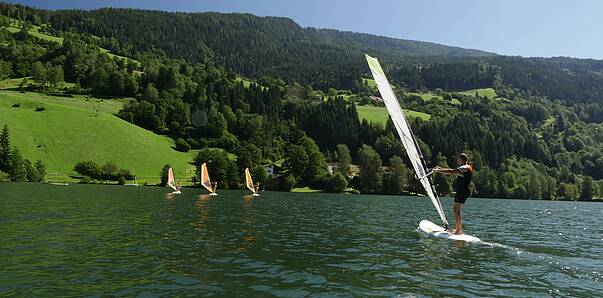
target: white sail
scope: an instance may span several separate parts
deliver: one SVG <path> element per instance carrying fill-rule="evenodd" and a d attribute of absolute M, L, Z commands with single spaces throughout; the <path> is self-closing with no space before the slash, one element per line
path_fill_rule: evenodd
<path fill-rule="evenodd" d="M 168 170 L 168 176 L 167 185 L 175 191 L 177 191 L 177 186 L 176 188 L 175 180 L 172 167 L 171 166 Z"/>
<path fill-rule="evenodd" d="M 427 174 L 425 161 L 401 107 L 377 59 L 369 56 L 365 55 L 376 84 L 388 110 L 390 116 L 394 124 L 415 171 L 416 175 L 436 209 L 444 225 L 448 225 L 447 220 L 440 201 Z"/>

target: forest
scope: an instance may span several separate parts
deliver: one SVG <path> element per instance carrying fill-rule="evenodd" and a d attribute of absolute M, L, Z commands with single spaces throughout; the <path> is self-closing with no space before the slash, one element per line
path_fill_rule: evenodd
<path fill-rule="evenodd" d="M 21 87 L 30 91 L 132 98 L 116 116 L 161 135 L 174 139 L 176 151 L 199 150 L 195 164 L 211 160 L 210 175 L 227 188 L 241 188 L 243 168 L 253 168 L 254 179 L 271 190 L 289 190 L 294 186 L 304 186 L 336 192 L 354 189 L 363 193 L 405 194 L 421 192 L 392 123 L 382 124 L 360 120 L 357 107 L 361 105 L 383 105 L 369 101 L 380 93 L 367 82 L 368 70 L 362 53 L 367 52 L 380 58 L 404 108 L 429 114 L 429 119 L 411 118 L 411 125 L 429 165 L 453 167 L 456 154 L 466 151 L 475 169 L 474 196 L 558 200 L 590 200 L 603 197 L 603 92 L 602 61 L 565 58 L 532 58 L 508 57 L 480 51 L 331 30 L 303 28 L 286 18 L 262 18 L 244 14 L 184 14 L 125 9 L 105 9 L 90 11 L 50 11 L 0 3 L 1 25 L 4 29 L 17 19 L 23 28 L 17 32 L 0 30 L 0 79 L 24 79 Z M 433 179 L 441 196 L 453 193 L 451 178 L 437 175 Z M 44 33 L 65 39 L 61 44 L 41 39 L 28 33 L 29 26 L 39 26 Z M 496 96 L 490 97 L 460 90 L 494 88 Z M 278 167 L 278 175 L 268 176 L 264 170 L 266 164 Z M 426 91 L 440 95 L 427 100 L 415 94 Z M 107 55 L 100 48 L 109 50 L 126 58 Z M 337 162 L 337 168 L 330 172 L 326 164 Z"/>

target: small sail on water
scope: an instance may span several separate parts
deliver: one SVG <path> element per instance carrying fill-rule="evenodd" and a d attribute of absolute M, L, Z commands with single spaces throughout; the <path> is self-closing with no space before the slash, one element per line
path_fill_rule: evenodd
<path fill-rule="evenodd" d="M 176 184 L 173 172 L 173 168 L 171 166 L 168 170 L 168 176 L 167 185 L 175 191 L 173 192 L 179 192 L 179 190 Z"/>
<path fill-rule="evenodd" d="M 257 190 L 253 182 L 251 174 L 249 168 L 246 168 L 245 171 L 245 179 L 246 187 L 253 192 L 253 196 L 259 196 L 259 194 L 257 192 Z"/>
<path fill-rule="evenodd" d="M 368 64 L 380 93 L 384 101 L 390 116 L 394 124 L 415 171 L 416 175 L 436 209 L 444 226 L 448 228 L 448 223 L 440 201 L 426 169 L 426 163 L 402 109 L 377 59 L 369 56 L 365 55 Z"/>
<path fill-rule="evenodd" d="M 209 177 L 209 173 L 208 172 L 206 163 L 201 164 L 201 170 L 200 177 L 201 185 L 205 187 L 210 193 L 210 195 L 217 195 L 216 191 L 215 193 L 217 187 L 217 183 L 212 184 Z"/>
<path fill-rule="evenodd" d="M 168 170 L 168 176 L 167 185 L 174 190 L 176 190 L 175 183 L 174 175 L 173 173 L 173 169 L 170 167 Z"/>

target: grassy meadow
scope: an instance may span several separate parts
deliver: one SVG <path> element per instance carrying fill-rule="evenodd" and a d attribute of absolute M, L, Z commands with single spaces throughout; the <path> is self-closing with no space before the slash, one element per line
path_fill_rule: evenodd
<path fill-rule="evenodd" d="M 364 78 L 362 79 L 370 88 L 375 89 L 377 89 L 377 86 L 375 80 L 372 78 Z"/>
<path fill-rule="evenodd" d="M 457 92 L 458 93 L 470 96 L 475 96 L 476 92 L 480 97 L 486 97 L 492 99 L 497 97 L 496 91 L 492 88 L 484 88 L 482 89 L 474 89 Z"/>
<path fill-rule="evenodd" d="M 358 115 L 361 120 L 365 119 L 369 122 L 378 123 L 385 125 L 387 122 L 389 115 L 387 110 L 385 107 L 365 106 L 357 106 Z M 404 110 L 406 116 L 411 117 L 418 117 L 424 120 L 430 120 L 431 115 L 421 112 L 409 110 Z"/>
<path fill-rule="evenodd" d="M 62 37 L 58 37 L 50 35 L 40 32 L 39 31 L 40 28 L 37 26 L 32 26 L 31 28 L 27 30 L 28 34 L 32 36 L 36 37 L 40 39 L 55 42 L 61 44 L 62 44 L 64 39 Z M 9 32 L 14 33 L 21 31 L 21 29 L 20 24 L 13 22 L 10 26 L 6 28 Z"/>
<path fill-rule="evenodd" d="M 165 163 L 173 164 L 177 179 L 187 181 L 191 173 L 188 162 L 192 160 L 195 152 L 183 153 L 173 150 L 173 141 L 166 137 L 158 135 L 127 122 L 113 115 L 121 106 L 123 100 L 107 100 L 99 101 L 93 98 L 78 97 L 72 98 L 49 96 L 36 93 L 22 93 L 11 91 L 0 91 L 0 125 L 8 124 L 10 130 L 11 145 L 17 146 L 24 157 L 33 161 L 40 159 L 46 164 L 49 174 L 46 179 L 57 181 L 72 181 L 68 176 L 75 174 L 73 170 L 75 163 L 84 160 L 92 160 L 98 163 L 112 162 L 135 173 L 140 184 L 146 182 L 153 184 L 159 182 L 159 172 Z M 94 109 L 100 106 L 100 113 L 96 113 Z M 39 108 L 44 108 L 43 112 L 35 110 Z"/>

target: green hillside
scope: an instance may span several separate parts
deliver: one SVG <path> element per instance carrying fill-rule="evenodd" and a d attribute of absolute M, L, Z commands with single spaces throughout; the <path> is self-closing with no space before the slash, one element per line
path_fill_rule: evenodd
<path fill-rule="evenodd" d="M 60 44 L 63 44 L 64 38 L 62 37 L 54 36 L 40 31 L 41 27 L 35 25 L 31 25 L 27 30 L 28 35 L 33 36 L 42 40 L 53 42 Z M 9 25 L 4 28 L 9 32 L 14 33 L 20 32 L 23 25 L 21 21 L 14 19 L 10 19 Z M 106 54 L 113 59 L 117 57 L 117 58 L 129 60 L 139 63 L 139 62 L 133 59 L 115 54 L 104 48 L 100 48 L 100 52 Z"/>
<path fill-rule="evenodd" d="M 176 176 L 181 178 L 188 177 L 188 162 L 192 160 L 194 153 L 181 153 L 172 149 L 173 143 L 169 138 L 158 135 L 122 120 L 111 114 L 121 107 L 121 102 L 114 100 L 105 100 L 99 103 L 95 98 L 87 101 L 82 97 L 70 98 L 48 96 L 35 93 L 20 93 L 9 91 L 0 91 L 0 125 L 8 124 L 11 134 L 12 145 L 17 146 L 24 157 L 32 160 L 43 159 L 50 174 L 47 178 L 53 180 L 65 180 L 69 174 L 74 174 L 73 167 L 76 162 L 84 160 L 93 160 L 99 163 L 111 161 L 122 167 L 133 171 L 136 175 L 139 183 L 147 182 L 151 184 L 157 183 L 160 169 L 166 163 L 171 163 L 175 168 Z M 100 105 L 101 112 L 97 115 L 93 108 Z M 45 107 L 44 111 L 35 112 L 37 107 Z M 12 106 L 19 103 L 19 107 Z"/>
<path fill-rule="evenodd" d="M 378 88 L 377 87 L 375 80 L 371 78 L 363 78 L 363 80 L 370 88 L 374 89 Z"/>
<path fill-rule="evenodd" d="M 361 120 L 365 119 L 370 122 L 385 124 L 387 122 L 389 115 L 385 107 L 365 106 L 357 106 L 358 115 Z M 428 114 L 420 112 L 405 109 L 404 111 L 407 116 L 412 117 L 418 117 L 424 120 L 429 120 L 431 116 Z"/>
<path fill-rule="evenodd" d="M 11 78 L 3 80 L 0 81 L 0 89 L 17 89 L 24 79 L 27 80 L 32 81 L 33 77 L 29 76 L 31 77 L 17 78 Z"/>
<path fill-rule="evenodd" d="M 64 39 L 62 37 L 58 37 L 39 32 L 39 27 L 37 26 L 33 26 L 33 27 L 27 30 L 28 34 L 35 37 L 40 38 L 40 39 L 55 42 L 61 44 L 62 44 Z M 9 31 L 9 32 L 14 33 L 21 31 L 20 25 L 16 24 L 11 24 L 11 26 L 5 28 Z"/>
<path fill-rule="evenodd" d="M 492 99 L 497 97 L 496 91 L 492 88 L 484 88 L 480 89 L 475 89 L 463 91 L 458 93 L 466 95 L 473 96 L 476 94 L 480 96 L 481 97 L 486 97 Z"/>

